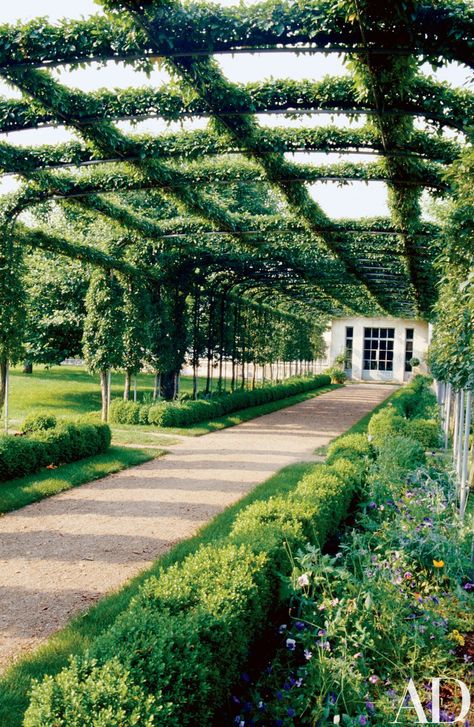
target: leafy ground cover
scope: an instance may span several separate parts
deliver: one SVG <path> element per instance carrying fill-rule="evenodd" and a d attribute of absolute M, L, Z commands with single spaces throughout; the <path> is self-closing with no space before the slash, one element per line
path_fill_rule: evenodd
<path fill-rule="evenodd" d="M 113 446 L 105 453 L 83 459 L 79 461 L 64 465 L 52 470 L 48 469 L 41 472 L 12 480 L 2 483 L 0 487 L 0 514 L 8 512 L 61 492 L 133 466 L 141 464 L 161 455 L 164 450 L 154 449 L 130 448 Z"/>

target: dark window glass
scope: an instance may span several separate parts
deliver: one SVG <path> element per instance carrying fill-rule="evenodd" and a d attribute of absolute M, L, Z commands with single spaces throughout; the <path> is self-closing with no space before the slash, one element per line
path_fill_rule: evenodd
<path fill-rule="evenodd" d="M 393 371 L 394 328 L 364 328 L 364 353 L 363 360 L 364 370 Z"/>

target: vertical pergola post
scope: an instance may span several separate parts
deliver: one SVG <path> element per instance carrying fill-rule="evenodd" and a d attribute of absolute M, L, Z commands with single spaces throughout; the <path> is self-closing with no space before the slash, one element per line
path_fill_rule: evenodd
<path fill-rule="evenodd" d="M 469 491 L 468 473 L 469 461 L 469 442 L 472 414 L 472 391 L 470 390 L 465 392 L 465 411 L 462 446 L 460 460 L 460 514 L 463 518 L 466 509 Z"/>

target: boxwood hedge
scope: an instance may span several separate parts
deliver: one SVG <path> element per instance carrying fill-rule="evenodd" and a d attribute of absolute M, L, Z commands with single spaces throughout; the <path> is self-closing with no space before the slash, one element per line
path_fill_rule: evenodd
<path fill-rule="evenodd" d="M 161 402 L 153 404 L 143 404 L 136 402 L 114 400 L 111 405 L 110 416 L 112 422 L 124 424 L 149 424 L 162 427 L 184 427 L 211 419 L 215 419 L 240 410 L 270 402 L 280 400 L 308 391 L 314 390 L 330 384 L 330 377 L 326 375 L 293 379 L 277 385 L 263 387 L 251 390 L 241 390 L 208 399 L 202 399 L 179 402 Z"/>
<path fill-rule="evenodd" d="M 111 430 L 106 424 L 63 423 L 49 428 L 39 427 L 26 435 L 17 436 L 7 435 L 0 435 L 0 481 L 6 481 L 32 473 L 48 465 L 58 465 L 75 461 L 104 452 L 108 449 L 111 441 Z"/>

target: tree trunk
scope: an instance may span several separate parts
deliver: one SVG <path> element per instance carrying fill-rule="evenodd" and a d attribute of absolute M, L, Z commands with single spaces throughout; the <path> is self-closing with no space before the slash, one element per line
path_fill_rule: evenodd
<path fill-rule="evenodd" d="M 108 370 L 102 370 L 100 373 L 100 381 L 102 402 L 101 417 L 103 422 L 107 422 L 109 418 L 109 374 Z"/>
<path fill-rule="evenodd" d="M 161 374 L 157 372 L 158 373 L 155 373 L 154 381 L 153 396 L 153 400 L 157 400 L 160 396 L 161 384 Z"/>
<path fill-rule="evenodd" d="M 23 364 L 23 374 L 28 374 L 28 375 L 33 373 L 33 362 L 30 360 L 25 360 Z"/>
<path fill-rule="evenodd" d="M 167 372 L 161 374 L 161 395 L 164 399 L 169 401 L 174 399 L 176 394 L 177 375 L 176 372 Z"/>
<path fill-rule="evenodd" d="M 252 389 L 255 389 L 256 383 L 256 364 L 254 360 L 253 364 L 252 383 Z"/>
<path fill-rule="evenodd" d="M 0 362 L 0 413 L 2 413 L 5 402 L 7 391 L 8 364 L 7 359 L 2 359 Z"/>
<path fill-rule="evenodd" d="M 125 373 L 124 390 L 123 397 L 124 401 L 128 401 L 130 399 L 131 381 L 131 372 L 127 370 Z"/>

